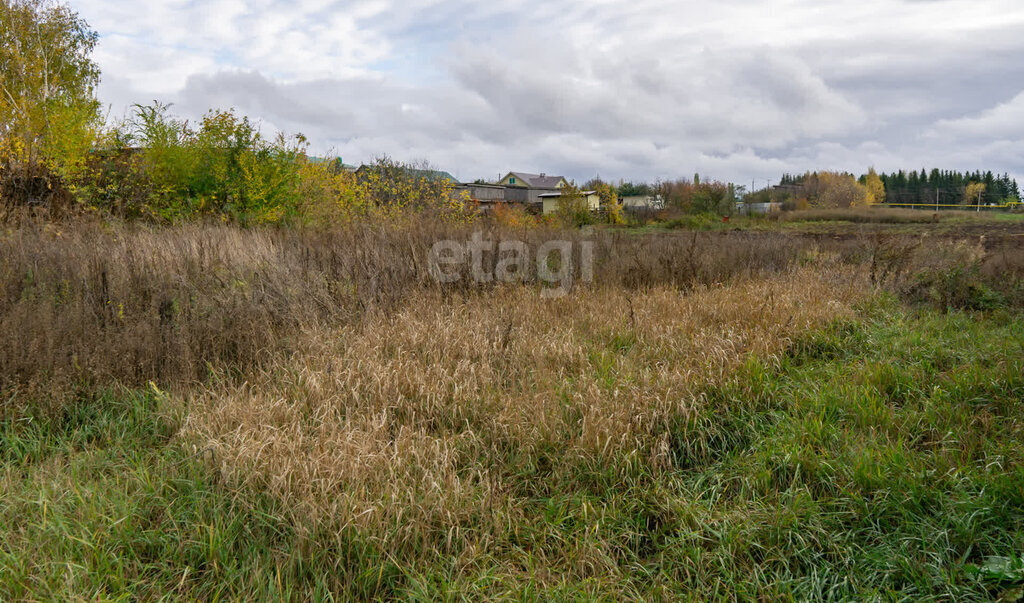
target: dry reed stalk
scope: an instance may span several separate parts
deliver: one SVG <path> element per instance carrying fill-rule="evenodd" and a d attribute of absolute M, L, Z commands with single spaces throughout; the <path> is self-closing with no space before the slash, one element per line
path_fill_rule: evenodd
<path fill-rule="evenodd" d="M 787 349 L 793 337 L 849 314 L 864 288 L 819 269 L 802 269 L 783 275 L 697 289 L 689 293 L 661 286 L 632 295 L 633 321 L 620 288 L 581 289 L 559 300 L 542 300 L 531 287 L 513 287 L 475 294 L 460 302 L 429 294 L 390 314 L 375 314 L 347 327 L 307 331 L 297 353 L 274 364 L 244 385 L 224 380 L 183 401 L 188 411 L 181 436 L 214 451 L 222 472 L 234 483 L 259 487 L 285 499 L 308 526 L 354 527 L 376 536 L 389 551 L 451 550 L 453 530 L 461 534 L 460 547 L 482 546 L 522 515 L 523 474 L 537 471 L 558 474 L 580 466 L 660 472 L 674 467 L 669 441 L 673 431 L 692 429 L 694 438 L 702 437 L 699 426 L 708 415 L 725 411 L 700 393 L 725 379 L 753 356 L 770 363 Z"/>

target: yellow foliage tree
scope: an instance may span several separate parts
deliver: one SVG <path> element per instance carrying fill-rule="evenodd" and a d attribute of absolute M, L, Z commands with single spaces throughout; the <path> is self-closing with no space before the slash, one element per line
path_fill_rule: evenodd
<path fill-rule="evenodd" d="M 470 221 L 475 215 L 475 210 L 469 207 L 468 195 L 458 190 L 457 183 L 444 174 L 425 164 L 416 166 L 397 162 L 384 156 L 371 165 L 363 166 L 356 174 L 354 192 L 362 209 L 381 217 L 394 216 L 414 212 L 434 214 L 447 221 L 460 222 Z"/>
<path fill-rule="evenodd" d="M 319 225 L 327 225 L 350 221 L 354 217 L 365 212 L 363 198 L 356 194 L 355 184 L 353 176 L 342 168 L 339 161 L 325 162 L 312 161 L 303 156 L 299 169 L 299 196 L 301 200 L 298 210 L 298 214 L 304 222 Z"/>
<path fill-rule="evenodd" d="M 980 205 L 982 197 L 986 190 L 986 185 L 982 182 L 970 182 L 965 188 L 963 204 L 968 205 Z"/>
<path fill-rule="evenodd" d="M 582 226 L 594 223 L 594 218 L 583 192 L 574 181 L 567 186 L 561 187 L 557 208 L 554 215 L 557 222 L 565 226 Z"/>
<path fill-rule="evenodd" d="M 873 167 L 870 167 L 865 178 L 864 186 L 867 192 L 866 201 L 868 205 L 884 203 L 886 198 L 885 185 Z"/>
<path fill-rule="evenodd" d="M 513 204 L 499 203 L 493 209 L 492 216 L 495 223 L 504 226 L 516 228 L 528 227 L 537 225 L 538 221 L 537 217 L 521 207 Z"/>
<path fill-rule="evenodd" d="M 93 93 L 99 80 L 99 69 L 90 57 L 99 37 L 80 17 L 66 5 L 45 0 L 0 0 L 0 154 L 0 164 L 8 173 L 40 164 L 48 171 L 65 180 L 75 177 L 83 168 L 87 154 L 95 139 L 100 121 L 99 104 Z"/>
<path fill-rule="evenodd" d="M 620 224 L 624 223 L 623 208 L 619 200 L 618 190 L 613 185 L 603 182 L 595 183 L 594 189 L 599 196 L 600 204 L 606 215 L 608 223 L 613 224 Z"/>
<path fill-rule="evenodd" d="M 831 171 L 825 171 L 806 174 L 803 179 L 803 193 L 810 206 L 830 208 L 846 208 L 867 205 L 869 196 L 868 189 L 859 183 L 851 174 Z"/>

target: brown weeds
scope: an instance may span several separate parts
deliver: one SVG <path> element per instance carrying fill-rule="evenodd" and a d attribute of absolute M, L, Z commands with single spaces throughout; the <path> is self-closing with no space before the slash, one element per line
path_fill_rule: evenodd
<path fill-rule="evenodd" d="M 634 321 L 620 292 L 613 288 L 582 289 L 558 300 L 545 300 L 524 286 L 471 294 L 463 303 L 446 303 L 438 294 L 426 295 L 391 315 L 375 314 L 354 325 L 307 332 L 298 352 L 244 383 L 219 382 L 188 399 L 183 436 L 215 451 L 219 468 L 231 481 L 267 490 L 287 500 L 304 525 L 353 526 L 380 539 L 378 544 L 394 554 L 458 553 L 452 546 L 474 548 L 500 537 L 530 496 L 557 482 L 564 487 L 581 466 L 633 473 L 638 465 L 653 473 L 669 470 L 682 461 L 671 451 L 671 433 L 690 428 L 693 448 L 700 447 L 701 421 L 724 410 L 700 394 L 755 356 L 769 363 L 787 348 L 793 336 L 849 314 L 860 290 L 848 280 L 840 286 L 818 269 L 684 292 L 663 285 L 633 296 Z M 451 533 L 462 535 L 453 546 Z"/>
<path fill-rule="evenodd" d="M 878 271 L 884 284 L 926 299 L 943 297 L 916 294 L 911 276 L 962 259 L 948 244 L 899 241 L 899 253 L 886 255 L 875 240 L 815 240 L 778 233 L 675 233 L 647 236 L 524 228 L 449 225 L 439 222 L 403 222 L 397 221 L 356 224 L 327 230 L 249 229 L 213 224 L 154 229 L 136 225 L 68 224 L 25 225 L 0 233 L 0 386 L 7 411 L 16 397 L 20 406 L 54 405 L 114 384 L 137 387 L 152 381 L 163 386 L 181 386 L 204 381 L 213 371 L 244 375 L 295 349 L 298 334 L 311 330 L 358 324 L 365 313 L 394 313 L 421 296 L 447 305 L 497 285 L 473 282 L 468 261 L 456 283 L 439 284 L 431 278 L 427 263 L 432 244 L 445 238 L 466 243 L 477 229 L 486 241 L 521 240 L 532 253 L 548 240 L 561 239 L 572 243 L 575 267 L 580 268 L 582 241 L 593 243 L 593 283 L 574 282 L 574 287 L 605 287 L 621 292 L 608 312 L 630 316 L 628 296 L 653 288 L 688 289 L 785 273 L 795 266 L 826 263 L 845 266 L 853 279 L 863 265 L 885 263 Z M 998 285 L 1006 280 L 995 272 L 1016 274 L 1021 260 L 1017 249 L 986 255 L 980 275 Z M 497 253 L 484 253 L 480 267 L 492 274 L 500 258 Z M 528 291 L 536 291 L 536 264 L 532 255 L 526 276 Z M 513 341 L 517 328 L 503 319 L 502 340 Z"/>
<path fill-rule="evenodd" d="M 0 234 L 0 362 L 0 387 L 18 389 L 20 399 L 62 398 L 54 392 L 67 388 L 72 396 L 115 383 L 136 387 L 152 380 L 165 386 L 203 380 L 213 368 L 245 373 L 273 352 L 291 349 L 295 335 L 308 326 L 348 324 L 367 311 L 393 312 L 410 297 L 427 293 L 466 294 L 482 286 L 472 282 L 467 264 L 458 283 L 440 285 L 431 278 L 427 264 L 431 244 L 442 239 L 469 241 L 473 227 L 440 224 L 369 223 L 329 230 L 245 229 L 221 225 L 198 225 L 153 229 L 137 225 L 65 224 L 28 225 Z M 800 252 L 792 244 L 770 243 L 779 249 L 750 259 L 755 246 L 730 258 L 719 245 L 702 238 L 677 257 L 676 245 L 590 236 L 597 242 L 596 281 L 633 288 L 668 283 L 679 287 L 722 281 L 754 272 L 785 270 Z M 561 238 L 572 242 L 579 262 L 579 243 L 587 234 L 536 229 L 511 229 L 486 233 L 489 240 L 520 239 L 535 251 L 546 239 Z M 499 258 L 493 253 L 483 256 L 483 269 L 492 273 Z"/>
<path fill-rule="evenodd" d="M 545 568 L 540 583 L 630 571 L 624 560 L 642 558 L 657 547 L 642 540 L 662 525 L 680 529 L 698 520 L 665 493 L 675 477 L 716 464 L 744 442 L 747 414 L 766 412 L 755 391 L 721 391 L 741 372 L 769 371 L 802 335 L 849 315 L 875 284 L 923 301 L 983 308 L 1007 299 L 984 283 L 1019 287 L 1020 249 L 986 250 L 985 246 L 906 238 L 809 238 L 777 233 L 674 233 L 652 236 L 499 227 L 483 234 L 493 240 L 521 239 L 531 251 L 555 237 L 570 241 L 578 256 L 582 241 L 594 243 L 594 282 L 576 283 L 564 297 L 545 300 L 532 272 L 523 284 L 474 283 L 464 265 L 458 283 L 435 283 L 426 266 L 431 245 L 442 238 L 468 242 L 475 228 L 434 223 L 369 223 L 327 230 L 243 229 L 219 224 L 156 229 L 132 226 L 23 227 L 0 234 L 0 388 L 3 414 L 57 411 L 103 387 L 156 385 L 171 390 L 165 403 L 181 415 L 180 441 L 210 463 L 228 483 L 287 501 L 292 524 L 310 532 L 310 542 L 364 542 L 402 568 L 428 567 L 437 554 L 490 575 L 514 575 L 527 566 Z M 555 509 L 540 506 L 587 492 L 605 508 L 578 501 L 588 532 L 568 539 Z M 635 521 L 640 525 L 599 532 L 602 522 Z M 610 509 L 635 509 L 635 517 L 603 517 Z M 490 273 L 499 259 L 492 253 L 482 257 L 482 270 Z"/>

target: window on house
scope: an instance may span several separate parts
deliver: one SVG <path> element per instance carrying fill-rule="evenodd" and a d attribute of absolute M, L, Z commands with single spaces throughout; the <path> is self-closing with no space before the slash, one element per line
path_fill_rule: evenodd
<path fill-rule="evenodd" d="M 516 181 L 515 177 L 510 177 L 509 180 L 509 184 L 515 184 L 516 182 Z"/>

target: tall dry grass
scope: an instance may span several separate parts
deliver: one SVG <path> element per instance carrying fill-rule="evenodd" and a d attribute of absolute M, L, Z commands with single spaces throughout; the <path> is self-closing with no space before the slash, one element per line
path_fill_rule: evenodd
<path fill-rule="evenodd" d="M 537 514 L 526 509 L 534 496 L 591 488 L 585 476 L 599 474 L 625 492 L 635 479 L 702 465 L 721 455 L 725 434 L 722 416 L 737 411 L 702 393 L 756 357 L 771 364 L 802 333 L 847 315 L 864 290 L 841 274 L 820 267 L 720 286 L 700 286 L 688 293 L 664 285 L 633 293 L 610 287 L 582 289 L 558 300 L 544 300 L 528 288 L 516 287 L 476 293 L 457 303 L 429 294 L 390 315 L 375 313 L 354 325 L 308 332 L 297 352 L 241 384 L 225 379 L 184 400 L 189 411 L 182 433 L 210 452 L 227 479 L 285 498 L 300 525 L 332 531 L 353 529 L 405 564 L 427 563 L 435 554 L 456 555 L 466 564 L 515 540 L 512 531 L 529 529 Z M 573 543 L 553 543 L 534 554 L 550 557 L 551 567 L 579 578 L 617 570 L 628 543 L 607 542 L 598 550 L 572 552 Z"/>
<path fill-rule="evenodd" d="M 56 398 L 115 383 L 136 387 L 152 380 L 164 385 L 201 381 L 214 369 L 248 370 L 272 352 L 290 349 L 296 333 L 309 326 L 346 324 L 369 310 L 394 311 L 408 298 L 429 293 L 463 295 L 477 288 L 464 265 L 462 281 L 441 286 L 430 277 L 427 263 L 431 245 L 442 238 L 468 242 L 474 227 L 428 223 L 376 223 L 327 230 L 245 229 L 222 225 L 194 225 L 157 229 L 136 225 L 26 225 L 0 233 L 0 361 L 0 387 L 18 390 L 20 399 Z M 691 243 L 680 253 L 676 246 L 604 237 L 597 242 L 597 281 L 634 287 L 668 283 L 678 286 L 721 281 L 738 275 L 786 269 L 800 253 L 798 246 L 776 242 L 729 255 L 717 244 Z M 534 251 L 546 240 L 557 238 L 573 241 L 579 267 L 579 243 L 587 234 L 538 229 L 490 231 L 493 241 L 511 238 L 526 241 Z M 490 253 L 484 256 L 485 269 L 491 271 L 499 258 Z M 774 249 L 751 262 L 752 249 Z"/>
<path fill-rule="evenodd" d="M 877 223 L 900 224 L 933 223 L 949 219 L 963 212 L 942 212 L 921 210 L 881 207 L 854 207 L 850 208 L 819 208 L 807 209 L 785 212 L 776 217 L 781 221 L 787 222 L 814 221 L 838 221 L 860 223 Z"/>
<path fill-rule="evenodd" d="M 366 312 L 395 312 L 416 298 L 456 300 L 496 285 L 473 282 L 468 263 L 462 266 L 459 282 L 441 285 L 433 280 L 427 265 L 431 245 L 444 238 L 466 243 L 477 230 L 494 243 L 510 239 L 524 241 L 533 253 L 545 242 L 557 238 L 571 242 L 579 268 L 583 240 L 594 244 L 594 282 L 574 286 L 612 288 L 626 292 L 664 286 L 685 289 L 782 273 L 798 265 L 824 258 L 853 267 L 885 260 L 906 280 L 916 266 L 928 266 L 941 286 L 943 271 L 931 269 L 937 256 L 950 266 L 959 262 L 940 241 L 923 245 L 892 239 L 815 240 L 778 233 L 673 233 L 645 237 L 612 233 L 392 221 L 352 225 L 325 230 L 245 229 L 227 225 L 199 224 L 157 229 L 136 225 L 24 225 L 0 233 L 0 382 L 7 411 L 15 398 L 37 405 L 77 397 L 113 384 L 135 387 L 153 381 L 165 387 L 200 382 L 217 370 L 242 375 L 295 346 L 297 335 L 308 329 L 357 323 Z M 1014 273 L 1021 263 L 1019 249 L 983 252 L 980 274 L 999 284 L 1001 274 Z M 493 252 L 482 256 L 483 270 L 491 273 L 500 258 Z M 527 289 L 536 290 L 536 265 L 531 258 Z M 879 268 L 884 280 L 894 281 L 891 268 Z"/>
<path fill-rule="evenodd" d="M 428 276 L 428 249 L 439 239 L 469 240 L 476 226 L 393 222 L 327 230 L 243 229 L 218 224 L 155 229 L 129 225 L 21 228 L 0 234 L 0 413 L 66 412 L 71 428 L 96 391 L 118 385 L 168 390 L 158 410 L 174 412 L 188 463 L 210 462 L 241 503 L 261 493 L 289 509 L 287 546 L 302 573 L 311 555 L 330 560 L 325 592 L 387 593 L 381 585 L 473 577 L 473 592 L 500 597 L 527 582 L 545 587 L 584 583 L 593 593 L 627 599 L 651 560 L 663 554 L 666 534 L 689 534 L 698 557 L 707 538 L 729 559 L 738 526 L 773 507 L 750 511 L 752 484 L 794 479 L 784 463 L 749 466 L 750 475 L 735 481 L 721 468 L 773 430 L 788 391 L 773 390 L 773 369 L 813 331 L 852 314 L 854 305 L 880 287 L 946 308 L 985 308 L 1005 301 L 1024 273 L 1020 248 L 888 235 L 818 239 L 779 233 L 674 233 L 649 236 L 510 228 L 490 229 L 488 238 L 522 240 L 533 250 L 552 238 L 594 243 L 594 283 L 578 284 L 562 298 L 544 299 L 537 282 L 514 285 L 472 283 L 464 265 L 460 282 L 441 285 Z M 718 584 L 718 557 L 679 565 L 668 555 L 662 568 L 680 583 Z M 739 562 L 756 571 L 765 541 L 759 539 Z M 266 536 L 270 558 L 276 555 L 277 535 Z M 817 458 L 811 441 L 796 452 Z M 482 261 L 488 271 L 499 259 L 488 253 Z"/>

